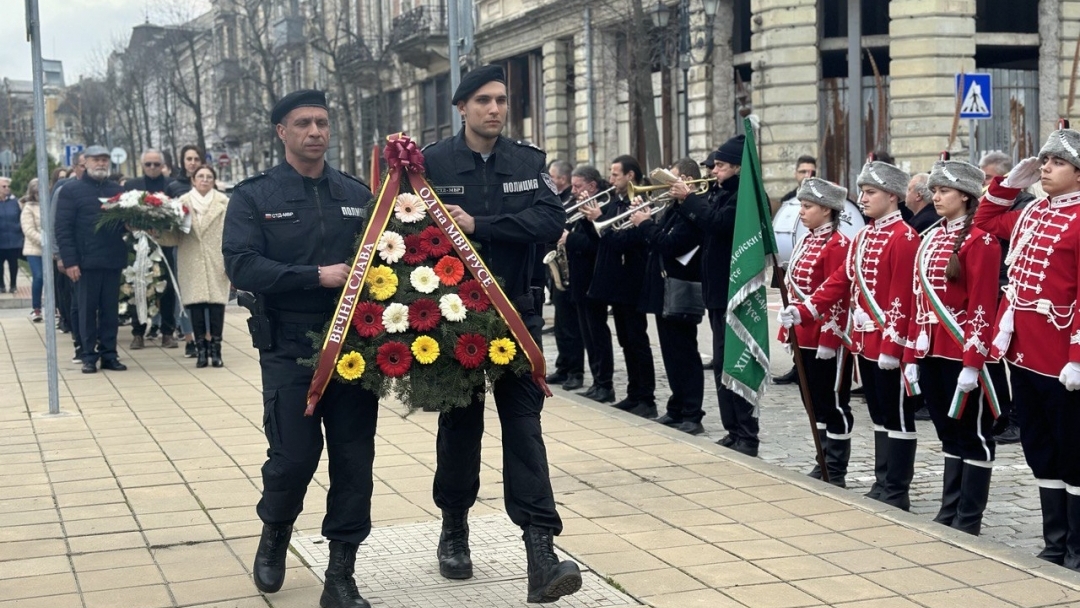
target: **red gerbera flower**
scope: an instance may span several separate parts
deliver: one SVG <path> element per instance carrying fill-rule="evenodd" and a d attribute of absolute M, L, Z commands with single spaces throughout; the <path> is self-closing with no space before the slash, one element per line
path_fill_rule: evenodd
<path fill-rule="evenodd" d="M 391 377 L 399 377 L 408 372 L 412 365 L 413 358 L 408 345 L 397 341 L 388 341 L 378 348 L 376 359 L 377 364 L 384 375 Z"/>
<path fill-rule="evenodd" d="M 487 310 L 490 305 L 490 301 L 479 282 L 474 279 L 462 283 L 459 287 L 459 296 L 463 302 L 464 306 L 469 310 L 477 312 L 482 312 Z"/>
<path fill-rule="evenodd" d="M 452 250 L 452 246 L 450 242 L 440 229 L 436 226 L 429 226 L 420 232 L 421 244 L 421 251 L 425 251 L 431 259 L 437 258 L 448 254 Z"/>
<path fill-rule="evenodd" d="M 465 369 L 474 369 L 480 366 L 484 361 L 487 355 L 488 346 L 484 337 L 478 334 L 465 334 L 460 336 L 455 347 L 455 357 Z"/>
<path fill-rule="evenodd" d="M 382 320 L 384 309 L 382 305 L 373 302 L 361 302 L 354 313 L 352 323 L 358 334 L 364 338 L 373 338 L 385 330 Z"/>
<path fill-rule="evenodd" d="M 423 248 L 421 236 L 419 233 L 405 236 L 404 240 L 406 248 L 406 252 L 402 259 L 406 264 L 413 265 L 417 265 L 423 262 L 427 259 L 427 253 Z"/>
<path fill-rule="evenodd" d="M 158 207 L 162 206 L 163 202 L 158 198 L 152 195 L 147 195 L 145 198 L 145 203 L 149 206 Z"/>
<path fill-rule="evenodd" d="M 440 281 L 443 285 L 450 286 L 456 285 L 464 276 L 464 267 L 461 261 L 455 257 L 447 255 L 441 258 L 438 263 L 434 266 L 434 270 Z"/>
<path fill-rule="evenodd" d="M 425 332 L 433 330 L 438 324 L 441 319 L 441 313 L 438 305 L 434 300 L 422 298 L 412 303 L 409 307 L 408 317 L 410 326 L 416 331 Z"/>

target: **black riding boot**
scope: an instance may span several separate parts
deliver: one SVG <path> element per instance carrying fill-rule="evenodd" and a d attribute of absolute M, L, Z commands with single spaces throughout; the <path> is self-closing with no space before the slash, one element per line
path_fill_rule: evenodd
<path fill-rule="evenodd" d="M 554 601 L 563 596 L 572 594 L 580 589 L 582 581 L 579 567 L 575 562 L 568 560 L 560 562 L 553 549 L 553 535 L 551 530 L 534 526 L 527 526 L 524 531 L 523 539 L 526 547 L 528 564 L 528 603 L 546 603 Z"/>
<path fill-rule="evenodd" d="M 962 459 L 955 457 L 944 457 L 943 488 L 939 512 L 932 521 L 948 526 L 952 526 L 957 515 L 957 511 L 961 498 L 962 479 L 965 472 L 965 468 Z"/>
<path fill-rule="evenodd" d="M 829 476 L 829 483 L 842 488 L 846 488 L 846 478 L 851 450 L 851 439 L 840 439 L 828 438 L 825 448 L 825 453 L 826 465 Z"/>
<path fill-rule="evenodd" d="M 888 467 L 888 432 L 884 430 L 875 430 L 874 435 L 874 442 L 875 464 L 874 470 L 875 476 L 875 480 L 871 488 L 864 496 L 880 501 L 884 488 L 886 475 Z"/>
<path fill-rule="evenodd" d="M 223 362 L 221 356 L 222 339 L 219 337 L 214 337 L 209 343 L 209 353 L 212 366 L 218 368 L 223 366 Z"/>
<path fill-rule="evenodd" d="M 196 358 L 197 358 L 196 365 L 197 368 L 204 368 L 208 366 L 209 344 L 206 340 L 202 339 L 195 340 Z"/>
<path fill-rule="evenodd" d="M 263 593 L 276 593 L 282 586 L 284 581 L 286 569 L 286 559 L 293 526 L 287 524 L 281 525 L 264 524 L 253 567 L 253 576 L 255 585 Z"/>
<path fill-rule="evenodd" d="M 329 561 L 325 576 L 324 588 L 319 604 L 321 608 L 370 608 L 370 604 L 360 595 L 353 577 L 356 553 L 359 545 L 331 540 L 329 544 Z"/>
<path fill-rule="evenodd" d="M 471 554 L 468 543 L 469 531 L 467 520 L 468 511 L 454 513 L 443 510 L 442 529 L 437 552 L 440 574 L 444 577 L 450 579 L 470 579 L 473 575 L 473 569 L 471 559 Z"/>
<path fill-rule="evenodd" d="M 1068 523 L 1068 530 L 1066 544 L 1066 552 L 1063 566 L 1072 570 L 1080 571 L 1080 496 L 1066 491 L 1066 504 Z"/>
<path fill-rule="evenodd" d="M 823 452 L 826 453 L 828 444 L 827 431 L 823 428 L 817 428 L 816 430 Z M 820 464 L 816 462 L 813 468 L 807 475 L 812 478 L 817 479 L 822 479 Z"/>
<path fill-rule="evenodd" d="M 882 502 L 906 511 L 910 510 L 910 501 L 909 492 L 914 473 L 914 465 L 917 443 L 916 439 L 906 439 L 889 437 L 888 442 L 888 464 L 884 488 L 879 499 Z"/>
<path fill-rule="evenodd" d="M 987 505 L 992 473 L 992 462 L 988 462 L 989 468 L 965 462 L 963 466 L 962 482 L 960 497 L 955 519 L 952 524 L 953 528 L 976 536 L 980 534 L 983 514 Z"/>
<path fill-rule="evenodd" d="M 1066 554 L 1066 540 L 1069 529 L 1069 521 L 1067 507 L 1067 493 L 1064 487 L 1058 488 L 1039 487 L 1039 493 L 1043 524 L 1043 535 L 1045 548 L 1036 556 L 1057 565 L 1063 565 Z"/>

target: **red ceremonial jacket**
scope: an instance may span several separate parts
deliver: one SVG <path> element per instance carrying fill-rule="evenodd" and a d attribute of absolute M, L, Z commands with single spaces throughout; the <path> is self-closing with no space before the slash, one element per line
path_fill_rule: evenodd
<path fill-rule="evenodd" d="M 1012 308 L 1014 332 L 1006 353 L 1001 353 L 994 349 L 994 356 L 1003 356 L 1019 367 L 1056 378 L 1067 362 L 1080 362 L 1080 315 L 1076 314 L 1080 268 L 1080 191 L 1030 203 L 1024 210 L 1009 211 L 1009 207 L 1021 190 L 1001 186 L 1002 177 L 995 177 L 976 212 L 974 224 L 992 235 L 1010 240 L 1010 252 L 1006 259 L 1009 280 L 998 316 L 998 320 Z"/>
<path fill-rule="evenodd" d="M 961 361 L 966 366 L 980 369 L 988 357 L 993 334 L 993 324 L 996 318 L 997 297 L 1001 250 L 998 240 L 978 227 L 972 226 L 958 253 L 962 273 L 953 282 L 946 279 L 945 272 L 957 238 L 966 220 L 966 216 L 947 223 L 943 220 L 923 234 L 922 254 L 916 261 L 916 271 L 913 283 L 917 313 L 912 317 L 909 335 L 916 336 L 915 343 L 905 350 L 904 363 L 912 363 L 917 358 L 929 356 Z M 917 272 L 921 268 L 941 304 L 956 321 L 962 333 L 962 347 L 941 321 L 924 289 Z"/>
<path fill-rule="evenodd" d="M 843 267 L 851 240 L 827 223 L 804 236 L 795 247 L 785 279 L 790 301 L 796 303 L 802 302 L 799 292 L 808 298 L 838 268 Z M 822 312 L 822 317 L 796 327 L 796 335 L 800 348 L 816 349 L 819 345 L 838 350 L 843 344 L 843 337 L 848 315 L 848 300 L 846 296 Z M 783 344 L 788 342 L 788 329 L 781 327 L 778 338 Z"/>
<path fill-rule="evenodd" d="M 914 308 L 911 283 L 919 236 L 910 226 L 903 222 L 900 211 L 895 211 L 863 228 L 855 237 L 844 265 L 834 271 L 827 281 L 816 290 L 807 303 L 797 305 L 803 322 L 820 318 L 821 313 L 846 297 L 851 297 L 851 351 L 875 362 L 881 353 L 900 359 L 910 340 L 909 330 Z M 882 324 L 875 321 L 871 315 L 872 302 L 883 312 Z M 866 284 L 867 292 L 860 287 L 860 280 Z"/>

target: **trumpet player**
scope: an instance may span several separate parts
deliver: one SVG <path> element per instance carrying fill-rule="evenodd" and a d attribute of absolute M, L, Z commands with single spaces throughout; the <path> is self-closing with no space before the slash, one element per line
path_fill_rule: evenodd
<path fill-rule="evenodd" d="M 558 353 L 555 362 L 555 371 L 547 376 L 546 380 L 549 385 L 561 385 L 564 390 L 575 390 L 583 387 L 583 382 L 585 351 L 576 308 L 573 302 L 572 296 L 566 285 L 556 289 L 553 278 L 549 276 L 548 284 L 554 311 L 553 332 Z M 559 192 L 559 197 L 565 207 L 574 200 L 571 184 L 573 167 L 566 160 L 554 160 L 549 166 L 548 170 L 552 180 Z M 562 256 L 566 255 L 565 244 L 560 238 L 560 242 L 548 247 L 560 251 Z"/>
<path fill-rule="evenodd" d="M 581 220 L 575 222 L 566 229 L 559 243 L 566 250 L 570 281 L 570 299 L 577 311 L 580 330 L 593 381 L 585 392 L 585 396 L 601 403 L 612 403 L 616 400 L 613 385 L 613 348 L 611 334 L 607 322 L 607 305 L 588 293 L 593 280 L 600 238 L 590 222 Z M 585 201 L 595 197 L 609 187 L 596 168 L 588 165 L 581 165 L 574 169 L 571 175 L 571 186 L 574 200 Z M 582 205 L 581 210 L 599 215 L 599 204 L 593 202 Z"/>
<path fill-rule="evenodd" d="M 636 309 L 645 268 L 645 254 L 644 249 L 635 245 L 630 231 L 611 231 L 599 236 L 595 274 L 588 295 L 611 307 L 618 341 L 624 355 L 628 378 L 626 397 L 613 405 L 617 408 L 650 418 L 656 418 L 654 365 L 647 330 L 647 317 Z M 582 211 L 592 224 L 590 229 L 596 232 L 595 222 L 613 217 L 628 210 L 631 203 L 627 196 L 629 183 L 641 184 L 643 175 L 639 163 L 632 156 L 624 155 L 614 159 L 611 165 L 609 179 L 615 190 L 612 202 L 603 209 L 591 208 Z"/>
<path fill-rule="evenodd" d="M 656 421 L 692 435 L 703 434 L 704 371 L 697 341 L 698 326 L 702 321 L 704 310 L 699 315 L 665 312 L 665 295 L 665 277 L 697 284 L 700 290 L 701 276 L 701 247 L 703 236 L 700 230 L 679 214 L 666 211 L 658 216 L 654 214 L 652 205 L 641 205 L 629 218 L 636 230 L 630 231 L 647 251 L 644 282 L 639 301 L 639 311 L 654 315 L 660 344 L 662 359 L 672 393 L 666 405 L 666 412 Z M 700 168 L 693 159 L 684 158 L 671 167 L 671 173 L 681 178 L 700 179 Z"/>

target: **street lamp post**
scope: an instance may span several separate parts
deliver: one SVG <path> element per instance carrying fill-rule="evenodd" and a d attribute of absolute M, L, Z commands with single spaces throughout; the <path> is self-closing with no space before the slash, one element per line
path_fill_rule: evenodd
<path fill-rule="evenodd" d="M 676 9 L 679 29 L 676 62 L 669 64 L 667 51 L 663 52 L 664 65 L 671 67 L 679 67 L 682 73 L 682 121 L 683 149 L 685 153 L 689 154 L 689 69 L 693 63 L 707 64 L 710 59 L 713 49 L 713 22 L 718 9 L 720 0 L 701 0 L 706 19 L 703 36 L 695 42 L 691 42 L 690 0 L 680 0 Z M 657 0 L 657 3 L 650 13 L 654 26 L 662 31 L 667 30 L 671 17 L 671 8 L 662 0 Z M 704 47 L 705 54 L 699 62 L 693 55 L 693 50 Z"/>

